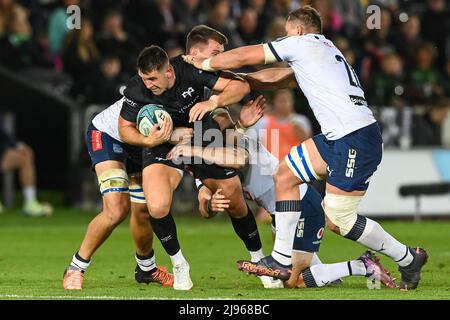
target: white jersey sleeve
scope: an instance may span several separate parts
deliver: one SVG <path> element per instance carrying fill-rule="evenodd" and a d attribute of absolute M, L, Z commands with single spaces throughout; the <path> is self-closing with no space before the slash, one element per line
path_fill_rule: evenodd
<path fill-rule="evenodd" d="M 119 138 L 118 122 L 124 98 L 122 98 L 110 106 L 94 117 L 92 123 L 96 128 L 98 130 L 103 132 L 107 134 L 111 137 L 121 142 L 123 141 Z"/>
<path fill-rule="evenodd" d="M 269 43 L 269 48 L 279 61 L 286 61 L 294 71 L 297 83 L 305 95 L 314 114 L 321 127 L 322 133 L 330 140 L 336 140 L 356 130 L 372 124 L 376 121 L 368 105 L 363 91 L 357 76 L 352 67 L 348 64 L 343 55 L 330 40 L 326 39 L 323 35 L 313 34 L 286 37 Z"/>

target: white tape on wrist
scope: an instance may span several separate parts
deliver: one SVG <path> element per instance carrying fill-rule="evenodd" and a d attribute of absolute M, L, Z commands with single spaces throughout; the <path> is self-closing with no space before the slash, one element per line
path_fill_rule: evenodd
<path fill-rule="evenodd" d="M 210 62 L 211 64 L 211 58 L 209 58 L 205 60 L 202 63 L 202 68 L 203 70 L 211 72 L 216 71 L 215 69 L 211 67 Z"/>

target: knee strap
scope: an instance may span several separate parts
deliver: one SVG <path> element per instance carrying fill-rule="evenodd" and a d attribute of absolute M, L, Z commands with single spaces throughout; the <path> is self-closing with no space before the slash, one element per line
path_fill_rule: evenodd
<path fill-rule="evenodd" d="M 335 225 L 339 227 L 341 235 L 345 236 L 349 234 L 352 229 L 357 221 L 358 216 L 357 211 L 358 206 L 363 196 L 347 196 L 331 194 L 327 193 L 324 199 L 324 210 L 328 219 Z"/>
<path fill-rule="evenodd" d="M 129 192 L 128 177 L 127 173 L 122 169 L 109 169 L 104 171 L 101 175 L 98 176 L 98 180 L 101 194 L 104 195 L 111 192 L 127 193 Z"/>

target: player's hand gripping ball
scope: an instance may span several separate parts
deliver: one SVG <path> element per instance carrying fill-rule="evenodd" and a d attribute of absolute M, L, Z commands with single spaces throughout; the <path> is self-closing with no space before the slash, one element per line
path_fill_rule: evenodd
<path fill-rule="evenodd" d="M 151 134 L 153 126 L 156 125 L 162 125 L 166 116 L 172 122 L 171 116 L 169 114 L 164 108 L 163 106 L 154 104 L 149 104 L 142 107 L 139 112 L 137 118 L 137 128 L 142 135 L 147 136 Z"/>

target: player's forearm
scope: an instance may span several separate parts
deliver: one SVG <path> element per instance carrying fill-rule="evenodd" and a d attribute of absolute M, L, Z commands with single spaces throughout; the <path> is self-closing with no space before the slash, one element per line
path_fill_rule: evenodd
<path fill-rule="evenodd" d="M 221 93 L 217 97 L 215 103 L 216 107 L 223 107 L 231 105 L 237 103 L 243 99 L 246 95 L 250 93 L 250 86 L 247 81 L 237 80 L 230 80 L 230 81 Z"/>
<path fill-rule="evenodd" d="M 205 148 L 201 148 L 201 151 L 197 151 L 196 154 L 198 156 L 209 162 L 216 164 L 222 167 L 237 169 L 241 169 L 247 163 L 248 159 L 247 153 L 244 149 L 240 148 L 216 147 L 207 147 Z"/>
<path fill-rule="evenodd" d="M 262 64 L 265 62 L 264 55 L 264 50 L 262 45 L 255 45 L 251 46 L 247 46 L 234 49 L 220 54 L 212 58 L 205 64 L 209 64 L 209 67 L 215 70 L 231 70 L 239 68 L 246 66 Z"/>
<path fill-rule="evenodd" d="M 147 146 L 145 136 L 142 135 L 135 127 L 129 126 L 119 126 L 119 135 L 123 142 L 124 142 L 130 145 L 145 147 Z"/>
<path fill-rule="evenodd" d="M 255 72 L 244 75 L 244 78 L 248 81 L 250 85 L 253 90 L 270 90 L 296 87 L 296 82 L 293 70 L 290 68 L 270 68 Z"/>

